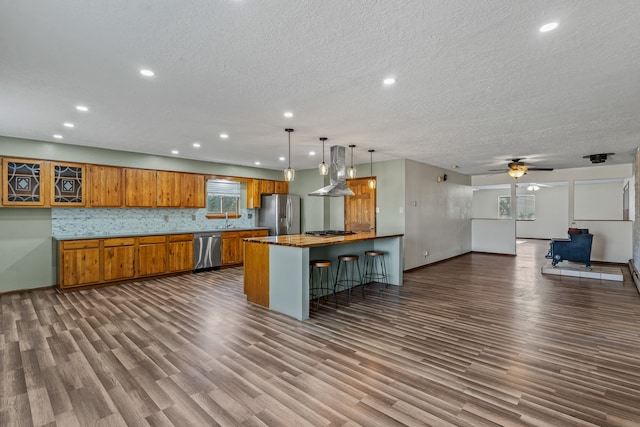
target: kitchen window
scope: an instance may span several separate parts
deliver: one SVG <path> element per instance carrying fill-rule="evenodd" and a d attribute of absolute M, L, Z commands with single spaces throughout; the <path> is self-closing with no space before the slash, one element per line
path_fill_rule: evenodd
<path fill-rule="evenodd" d="M 236 218 L 240 217 L 239 211 L 240 193 L 240 183 L 233 181 L 213 179 L 207 181 L 207 218 L 215 219 L 220 218 Z"/>

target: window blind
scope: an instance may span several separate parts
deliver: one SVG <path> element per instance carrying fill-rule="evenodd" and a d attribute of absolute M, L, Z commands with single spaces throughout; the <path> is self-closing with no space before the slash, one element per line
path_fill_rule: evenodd
<path fill-rule="evenodd" d="M 238 182 L 227 181 L 217 180 L 208 180 L 206 188 L 208 194 L 222 195 L 226 196 L 235 197 L 240 197 L 240 183 Z"/>

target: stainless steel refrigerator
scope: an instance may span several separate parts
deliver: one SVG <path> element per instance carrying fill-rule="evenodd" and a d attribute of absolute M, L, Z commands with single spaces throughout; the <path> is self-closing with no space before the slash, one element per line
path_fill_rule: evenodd
<path fill-rule="evenodd" d="M 300 198 L 298 195 L 278 194 L 272 194 L 270 195 L 263 195 L 261 199 L 261 207 L 258 214 L 258 225 L 261 227 L 269 227 L 269 235 L 277 235 L 300 234 Z"/>

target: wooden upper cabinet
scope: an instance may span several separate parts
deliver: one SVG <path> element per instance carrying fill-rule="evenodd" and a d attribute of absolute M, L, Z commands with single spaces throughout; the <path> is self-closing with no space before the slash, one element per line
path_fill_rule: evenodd
<path fill-rule="evenodd" d="M 156 171 L 157 199 L 156 207 L 181 207 L 181 190 L 183 173 L 164 171 Z"/>
<path fill-rule="evenodd" d="M 247 192 L 246 207 L 249 209 L 260 208 L 260 180 L 254 179 L 250 179 L 252 180 L 247 181 Z"/>
<path fill-rule="evenodd" d="M 184 173 L 182 177 L 181 206 L 187 208 L 206 208 L 205 179 L 203 175 Z"/>
<path fill-rule="evenodd" d="M 2 164 L 2 194 L 4 206 L 23 206 L 44 207 L 49 206 L 49 189 L 51 178 L 48 173 L 49 171 L 49 162 L 40 160 L 4 158 Z"/>
<path fill-rule="evenodd" d="M 268 180 L 261 180 L 260 183 L 260 194 L 273 194 L 274 192 L 274 185 L 275 185 L 274 181 Z"/>
<path fill-rule="evenodd" d="M 289 183 L 286 181 L 274 181 L 274 193 L 279 194 L 288 194 L 289 190 L 288 191 Z"/>
<path fill-rule="evenodd" d="M 125 178 L 125 206 L 130 207 L 155 207 L 157 198 L 156 183 L 156 170 L 132 169 L 127 168 L 124 170 Z"/>
<path fill-rule="evenodd" d="M 84 164 L 70 163 L 50 162 L 51 183 L 50 206 L 74 206 L 78 207 L 86 205 L 86 182 L 87 166 Z"/>
<path fill-rule="evenodd" d="M 123 172 L 122 168 L 117 167 L 94 165 L 89 165 L 88 170 L 88 183 L 87 188 L 89 189 L 90 205 L 93 207 L 121 207 L 123 204 Z"/>

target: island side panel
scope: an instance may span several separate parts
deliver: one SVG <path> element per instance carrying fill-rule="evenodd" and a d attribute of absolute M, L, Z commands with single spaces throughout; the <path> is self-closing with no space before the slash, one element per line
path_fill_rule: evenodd
<path fill-rule="evenodd" d="M 244 249 L 245 253 L 244 260 L 244 291 L 248 301 L 268 308 L 270 303 L 269 298 L 269 249 L 270 245 L 260 243 L 248 242 L 244 242 Z"/>
<path fill-rule="evenodd" d="M 385 252 L 387 253 L 385 261 L 388 278 L 388 283 L 394 285 L 402 285 L 403 279 L 403 241 L 402 237 L 393 237 L 389 238 L 376 239 L 374 242 L 374 249 Z"/>
<path fill-rule="evenodd" d="M 309 248 L 303 248 L 275 245 L 269 245 L 269 293 L 270 309 L 287 315 L 300 320 L 305 320 L 309 318 Z"/>

